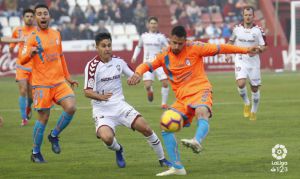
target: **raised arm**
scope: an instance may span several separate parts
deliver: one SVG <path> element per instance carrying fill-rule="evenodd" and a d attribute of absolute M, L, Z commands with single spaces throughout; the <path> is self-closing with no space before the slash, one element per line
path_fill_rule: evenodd
<path fill-rule="evenodd" d="M 148 62 L 140 64 L 136 69 L 134 74 L 127 80 L 127 83 L 130 85 L 135 85 L 139 83 L 142 75 L 146 72 L 148 71 L 152 72 L 159 67 L 162 66 L 162 62 L 163 58 L 162 54 L 158 54 L 152 62 Z"/>

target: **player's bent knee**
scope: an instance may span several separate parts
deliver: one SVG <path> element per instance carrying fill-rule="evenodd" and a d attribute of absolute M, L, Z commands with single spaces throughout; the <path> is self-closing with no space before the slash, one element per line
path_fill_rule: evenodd
<path fill-rule="evenodd" d="M 196 108 L 195 112 L 196 114 L 196 116 L 199 120 L 199 118 L 203 118 L 208 119 L 210 115 L 210 111 L 209 110 L 206 106 L 201 106 L 203 107 Z"/>

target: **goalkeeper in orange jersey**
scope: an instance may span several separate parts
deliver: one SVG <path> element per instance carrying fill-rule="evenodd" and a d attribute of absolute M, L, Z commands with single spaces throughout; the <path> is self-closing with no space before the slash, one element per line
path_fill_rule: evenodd
<path fill-rule="evenodd" d="M 38 163 L 44 163 L 45 161 L 40 150 L 43 139 L 44 131 L 50 116 L 50 110 L 53 103 L 59 104 L 63 108 L 63 112 L 59 118 L 55 127 L 48 136 L 48 140 L 52 145 L 52 151 L 58 155 L 61 151 L 58 136 L 69 124 L 72 120 L 76 109 L 76 105 L 74 93 L 70 86 L 66 83 L 68 82 L 71 86 L 78 86 L 77 82 L 71 79 L 62 50 L 62 46 L 61 37 L 59 32 L 48 27 L 51 19 L 48 7 L 42 4 L 35 7 L 35 17 L 38 27 L 37 31 L 32 34 L 28 39 L 22 51 L 22 56 L 20 60 L 21 66 L 32 60 L 32 83 L 34 107 L 38 114 L 38 119 L 35 124 L 33 130 L 33 146 L 31 158 L 32 161 Z"/>
<path fill-rule="evenodd" d="M 138 66 L 133 76 L 127 80 L 129 85 L 134 85 L 140 82 L 142 75 L 149 70 L 150 72 L 162 66 L 168 77 L 169 82 L 175 94 L 176 100 L 173 104 L 170 109 L 175 111 L 180 114 L 184 121 L 184 127 L 188 127 L 192 121 L 194 115 L 197 119 L 197 127 L 195 135 L 192 139 L 181 139 L 182 144 L 192 149 L 195 153 L 199 153 L 202 149 L 201 144 L 207 135 L 209 130 L 209 119 L 212 115 L 212 87 L 205 73 L 203 58 L 205 56 L 213 56 L 217 54 L 238 53 L 246 54 L 247 53 L 257 53 L 258 47 L 244 48 L 226 44 L 220 45 L 207 44 L 199 42 L 186 42 L 186 29 L 182 26 L 177 26 L 172 29 L 170 41 L 170 47 L 165 51 L 157 55 L 151 63 L 144 63 Z M 186 170 L 181 162 L 178 147 L 174 133 L 163 131 L 162 135 L 169 158 L 172 163 L 172 167 L 167 171 L 157 174 L 157 176 L 178 175 L 186 175 Z"/>

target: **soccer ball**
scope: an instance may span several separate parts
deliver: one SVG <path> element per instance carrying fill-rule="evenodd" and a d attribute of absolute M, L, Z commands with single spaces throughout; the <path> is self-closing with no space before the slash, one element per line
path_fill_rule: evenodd
<path fill-rule="evenodd" d="M 172 110 L 166 110 L 162 115 L 160 125 L 161 129 L 167 132 L 177 132 L 181 129 L 183 125 L 183 121 L 181 115 L 178 113 Z"/>

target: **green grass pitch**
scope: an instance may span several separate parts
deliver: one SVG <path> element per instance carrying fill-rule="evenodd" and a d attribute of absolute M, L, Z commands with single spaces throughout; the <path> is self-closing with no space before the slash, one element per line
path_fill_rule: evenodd
<path fill-rule="evenodd" d="M 174 176 L 166 178 L 285 178 L 300 178 L 300 142 L 299 138 L 300 134 L 300 73 L 262 73 L 263 85 L 261 89 L 261 101 L 256 121 L 250 121 L 242 116 L 243 105 L 236 89 L 233 73 L 209 73 L 208 76 L 213 85 L 213 117 L 210 123 L 210 132 L 203 144 L 205 150 L 200 154 L 196 154 L 179 144 L 182 161 L 188 173 L 188 176 Z M 0 178 L 80 178 L 130 179 L 135 178 L 155 178 L 156 173 L 166 170 L 165 168 L 160 168 L 155 154 L 148 145 L 144 137 L 140 134 L 124 127 L 117 128 L 117 139 L 124 147 L 127 166 L 123 169 L 118 168 L 115 163 L 115 154 L 104 146 L 95 136 L 94 124 L 91 115 L 90 101 L 83 96 L 83 76 L 76 77 L 80 83 L 80 87 L 75 90 L 78 110 L 71 124 L 60 136 L 62 153 L 58 155 L 53 153 L 46 137 L 55 125 L 57 119 L 61 112 L 61 108 L 57 106 L 53 109 L 46 129 L 42 149 L 42 153 L 48 162 L 44 164 L 35 164 L 30 161 L 30 155 L 32 144 L 32 129 L 36 113 L 26 127 L 20 128 L 21 122 L 18 107 L 18 90 L 13 78 L 0 78 L 0 114 L 4 119 L 4 125 L 0 130 Z M 123 83 L 126 100 L 135 107 L 146 119 L 161 139 L 159 124 L 159 119 L 162 112 L 160 108 L 160 84 L 156 81 L 154 86 L 155 94 L 154 103 L 147 103 L 146 96 L 142 83 L 136 87 L 130 87 Z M 271 150 L 277 144 L 284 144 L 288 151 L 287 157 L 282 161 L 288 162 L 288 171 L 283 173 L 271 172 L 273 158 Z M 176 134 L 177 139 L 193 137 L 195 130 L 195 122 L 191 127 L 187 128 Z M 170 93 L 169 104 L 174 100 L 174 95 Z"/>

